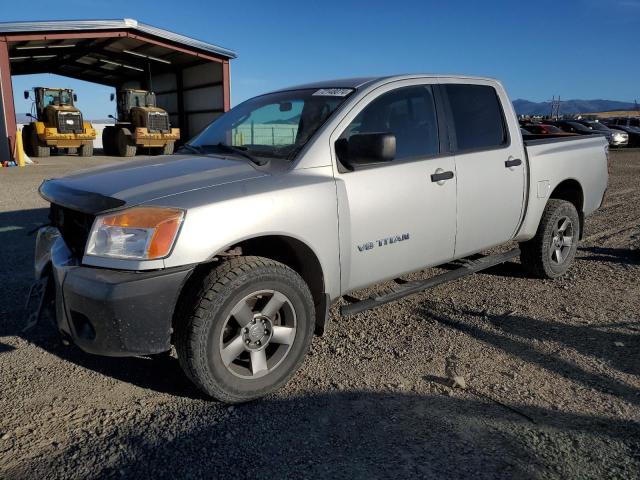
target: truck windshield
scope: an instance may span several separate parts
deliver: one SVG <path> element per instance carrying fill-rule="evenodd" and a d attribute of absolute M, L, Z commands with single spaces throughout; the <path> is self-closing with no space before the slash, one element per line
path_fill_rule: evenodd
<path fill-rule="evenodd" d="M 43 103 L 45 108 L 50 105 L 72 105 L 72 97 L 70 92 L 66 90 L 51 90 L 45 89 L 43 96 Z"/>
<path fill-rule="evenodd" d="M 321 89 L 304 89 L 272 93 L 253 98 L 235 107 L 217 119 L 189 143 L 192 147 L 197 147 L 201 150 L 224 148 L 230 146 L 245 151 L 255 157 L 266 157 L 287 159 L 292 160 L 314 134 L 353 91 L 353 89 L 337 88 L 323 88 Z"/>
<path fill-rule="evenodd" d="M 130 92 L 130 107 L 156 107 L 155 94 L 150 92 Z"/>

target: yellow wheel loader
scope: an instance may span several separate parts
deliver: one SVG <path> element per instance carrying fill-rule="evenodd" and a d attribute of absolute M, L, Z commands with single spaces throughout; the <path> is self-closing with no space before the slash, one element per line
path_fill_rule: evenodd
<path fill-rule="evenodd" d="M 169 155 L 173 153 L 175 144 L 180 137 L 180 132 L 178 128 L 171 128 L 168 113 L 163 109 L 156 106 L 156 98 L 154 93 L 145 90 L 123 89 L 117 93 L 117 117 L 115 125 L 105 127 L 102 135 L 104 154 L 109 155 L 116 155 L 125 157 L 134 156 L 139 148 L 148 149 L 149 153 Z M 111 98 L 112 102 L 116 95 L 112 94 Z"/>
<path fill-rule="evenodd" d="M 22 131 L 24 147 L 28 155 L 36 157 L 49 157 L 52 148 L 58 151 L 66 151 L 66 153 L 77 153 L 81 156 L 88 157 L 93 155 L 93 142 L 96 137 L 96 132 L 91 123 L 83 120 L 82 114 L 73 104 L 78 99 L 71 89 L 66 89 L 42 87 L 35 87 L 33 91 L 34 95 L 34 107 L 28 116 L 32 118 L 32 122 L 24 127 Z M 28 100 L 30 96 L 29 91 L 24 91 L 24 98 Z"/>

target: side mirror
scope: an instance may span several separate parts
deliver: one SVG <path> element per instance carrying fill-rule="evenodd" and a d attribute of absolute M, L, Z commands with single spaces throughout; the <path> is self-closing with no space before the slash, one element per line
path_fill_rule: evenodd
<path fill-rule="evenodd" d="M 76 95 L 74 92 L 73 97 L 74 102 L 77 102 L 78 100 L 77 93 Z"/>
<path fill-rule="evenodd" d="M 395 135 L 388 133 L 364 133 L 362 134 L 354 134 L 348 139 L 341 139 L 336 142 L 336 149 L 339 159 L 348 165 L 362 165 L 388 162 L 394 160 L 396 153 L 396 139 Z"/>
<path fill-rule="evenodd" d="M 35 117 L 30 113 L 26 113 L 26 116 L 31 118 L 36 119 L 36 117 Z"/>
<path fill-rule="evenodd" d="M 110 101 L 112 101 L 113 102 L 115 98 L 115 94 L 113 93 L 111 93 L 110 96 Z"/>
<path fill-rule="evenodd" d="M 113 115 L 109 114 L 108 117 L 113 119 L 116 120 L 116 119 Z"/>
<path fill-rule="evenodd" d="M 30 91 L 26 90 L 24 92 L 24 99 L 27 100 L 29 99 L 29 92 Z"/>

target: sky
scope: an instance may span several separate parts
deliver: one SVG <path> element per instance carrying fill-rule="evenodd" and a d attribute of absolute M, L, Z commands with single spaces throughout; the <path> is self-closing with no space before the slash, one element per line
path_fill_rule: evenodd
<path fill-rule="evenodd" d="M 377 1 L 269 1 L 157 0 L 64 0 L 57 9 L 51 8 L 51 1 L 29 0 L 29 9 L 24 9 L 7 0 L 0 0 L 0 21 L 130 18 L 234 50 L 239 57 L 231 62 L 231 85 L 232 105 L 266 91 L 306 82 L 343 77 L 413 73 L 452 73 L 488 76 L 501 79 L 513 99 L 544 101 L 558 94 L 564 99 L 601 99 L 627 101 L 640 100 L 640 0 L 618 0 L 454 1 Z M 114 112 L 114 104 L 109 101 L 110 88 L 50 75 L 14 76 L 13 83 L 17 114 L 29 111 L 31 104 L 23 99 L 23 91 L 37 85 L 64 86 L 76 89 L 85 118 L 103 119 Z"/>

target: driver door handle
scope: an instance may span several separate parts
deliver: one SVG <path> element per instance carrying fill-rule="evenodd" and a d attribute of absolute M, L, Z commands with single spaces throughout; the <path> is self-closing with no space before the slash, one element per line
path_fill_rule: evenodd
<path fill-rule="evenodd" d="M 440 184 L 442 184 L 444 181 L 452 179 L 454 175 L 453 171 L 443 171 L 440 169 L 438 169 L 435 174 L 431 174 L 431 180 L 432 182 L 436 182 Z"/>

